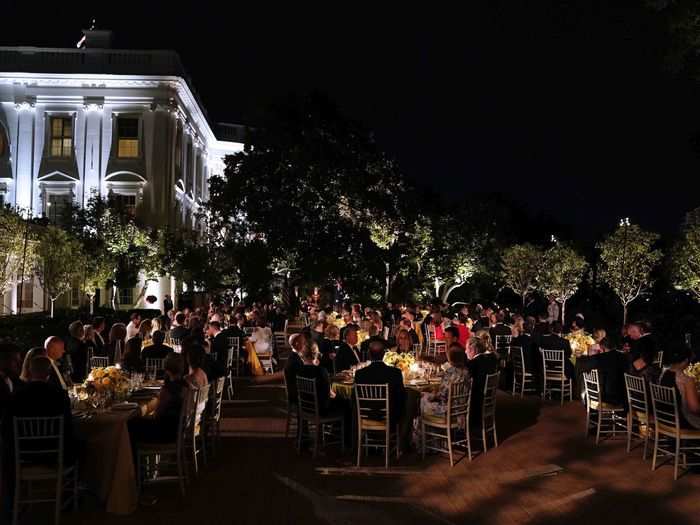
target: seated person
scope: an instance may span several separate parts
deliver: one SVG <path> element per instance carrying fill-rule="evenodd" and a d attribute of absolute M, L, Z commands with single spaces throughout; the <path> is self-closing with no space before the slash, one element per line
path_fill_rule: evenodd
<path fill-rule="evenodd" d="M 161 443 L 170 443 L 175 441 L 177 437 L 180 414 L 185 394 L 188 387 L 183 379 L 184 363 L 182 356 L 172 353 L 165 360 L 165 378 L 164 383 L 160 390 L 158 397 L 142 408 L 142 412 L 150 417 L 134 418 L 129 421 L 129 431 L 132 442 Z"/>
<path fill-rule="evenodd" d="M 348 370 L 353 366 L 359 364 L 362 360 L 360 349 L 357 347 L 358 339 L 357 327 L 354 325 L 350 325 L 346 327 L 345 334 L 345 341 L 338 349 L 335 360 L 335 369 L 336 373 L 341 371 Z"/>
<path fill-rule="evenodd" d="M 431 392 L 423 392 L 421 399 L 421 412 L 426 415 L 445 416 L 447 409 L 448 397 L 451 383 L 460 380 L 468 380 L 470 376 L 468 369 L 466 367 L 466 354 L 464 350 L 458 342 L 454 342 L 448 349 L 447 354 L 448 361 L 443 365 L 444 373 L 439 386 Z"/>
<path fill-rule="evenodd" d="M 152 344 L 143 349 L 141 353 L 142 359 L 163 359 L 173 352 L 173 348 L 164 344 L 165 334 L 162 330 L 153 331 L 152 338 Z"/>
<path fill-rule="evenodd" d="M 355 384 L 388 384 L 388 389 L 390 412 L 390 424 L 393 426 L 399 422 L 403 414 L 406 397 L 406 391 L 403 382 L 403 376 L 400 370 L 393 366 L 386 365 L 383 361 L 385 350 L 385 343 L 383 339 L 376 337 L 370 340 L 369 347 L 369 353 L 370 365 L 358 370 L 355 374 Z M 382 419 L 378 414 L 377 419 Z"/>
<path fill-rule="evenodd" d="M 680 345 L 674 346 L 667 349 L 664 355 L 665 360 L 668 364 L 668 368 L 663 371 L 659 380 L 660 385 L 668 387 L 675 387 L 677 391 L 676 397 L 680 408 L 679 412 L 680 424 L 682 428 L 700 429 L 700 397 L 698 393 L 698 386 L 696 380 L 684 373 L 690 361 L 691 352 L 687 347 Z M 647 357 L 653 358 L 653 353 L 648 353 Z M 641 352 L 639 356 L 645 355 Z"/>
<path fill-rule="evenodd" d="M 570 343 L 568 340 L 561 336 L 563 328 L 561 323 L 555 322 L 545 328 L 546 333 L 540 338 L 539 345 L 541 349 L 552 350 L 563 350 L 565 354 L 564 364 L 565 366 L 565 374 L 568 379 L 572 379 L 574 375 L 574 367 L 571 361 L 572 351 Z"/>
<path fill-rule="evenodd" d="M 396 337 L 396 346 L 392 348 L 392 351 L 399 353 L 404 353 L 413 354 L 413 343 L 408 330 L 404 328 L 399 328 L 399 331 Z"/>
<path fill-rule="evenodd" d="M 189 368 L 189 372 L 185 379 L 190 385 L 196 388 L 200 388 L 209 384 L 206 372 L 203 368 L 206 360 L 206 353 L 204 349 L 201 345 L 195 344 L 188 348 L 186 355 L 187 364 Z"/>
<path fill-rule="evenodd" d="M 191 334 L 189 330 L 186 325 L 186 316 L 183 312 L 178 312 L 175 316 L 175 322 L 170 331 L 170 338 L 178 341 Z"/>
<path fill-rule="evenodd" d="M 302 333 L 297 333 L 290 336 L 289 343 L 291 350 L 284 369 L 284 376 L 286 384 L 288 400 L 290 404 L 296 404 L 298 401 L 297 397 L 296 378 L 299 372 L 304 365 L 301 355 L 306 344 L 306 336 Z"/>
<path fill-rule="evenodd" d="M 400 329 L 407 330 L 411 340 L 411 344 L 419 344 L 419 337 L 417 333 L 414 328 L 413 323 L 410 318 L 402 318 L 400 322 Z"/>
<path fill-rule="evenodd" d="M 337 326 L 330 324 L 325 328 L 325 338 L 323 339 L 319 348 L 321 353 L 320 361 L 320 365 L 324 367 L 331 374 L 333 374 L 333 363 L 336 357 L 338 350 L 342 344 L 340 340 L 340 331 Z"/>
<path fill-rule="evenodd" d="M 472 429 L 481 428 L 481 418 L 485 384 L 487 375 L 497 373 L 499 361 L 497 355 L 490 350 L 490 336 L 488 332 L 484 330 L 485 336 L 471 337 L 468 342 L 467 351 L 468 360 L 466 366 L 472 378 L 472 388 L 470 402 L 470 425 Z"/>
<path fill-rule="evenodd" d="M 73 436 L 72 418 L 70 402 L 67 392 L 60 387 L 49 382 L 52 369 L 52 363 L 48 357 L 39 355 L 31 360 L 29 367 L 29 381 L 15 393 L 7 414 L 7 418 L 3 426 L 6 437 L 10 438 L 13 431 L 12 417 L 42 417 L 63 416 L 64 422 L 64 465 L 71 465 L 76 459 L 76 449 Z M 13 439 L 7 439 L 5 443 L 14 443 Z M 37 463 L 42 463 L 42 458 L 37 457 Z"/>
<path fill-rule="evenodd" d="M 297 371 L 297 377 L 301 377 L 315 380 L 315 384 L 320 415 L 325 416 L 338 409 L 339 407 L 335 399 L 335 392 L 332 391 L 329 376 L 327 370 L 319 365 L 318 355 L 319 353 L 317 345 L 308 339 L 301 352 L 301 357 L 304 365 Z"/>
<path fill-rule="evenodd" d="M 125 352 L 122 357 L 120 365 L 125 371 L 141 373 L 145 371 L 145 364 L 141 357 L 142 340 L 139 336 L 135 336 L 127 341 L 125 347 Z"/>
<path fill-rule="evenodd" d="M 461 346 L 459 342 L 459 338 L 460 336 L 458 328 L 454 326 L 449 326 L 444 329 L 443 338 L 446 344 L 446 348 L 450 348 L 452 345 L 456 344 Z M 465 348 L 463 346 L 461 351 L 465 352 Z"/>
<path fill-rule="evenodd" d="M 600 394 L 603 402 L 621 406 L 626 403 L 626 388 L 624 376 L 628 366 L 627 358 L 624 354 L 614 350 L 609 339 L 605 338 L 598 342 L 599 353 L 591 357 L 590 362 L 591 368 L 598 370 L 599 381 L 601 390 Z"/>

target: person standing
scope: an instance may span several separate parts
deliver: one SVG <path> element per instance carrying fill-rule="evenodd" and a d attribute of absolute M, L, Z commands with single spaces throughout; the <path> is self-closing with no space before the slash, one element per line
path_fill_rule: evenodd
<path fill-rule="evenodd" d="M 140 314 L 137 312 L 133 312 L 130 317 L 130 321 L 125 329 L 127 330 L 126 339 L 128 340 L 135 336 L 139 335 L 139 327 L 141 320 Z"/>
<path fill-rule="evenodd" d="M 166 294 L 163 300 L 163 314 L 166 315 L 174 308 L 174 304 L 172 300 L 170 295 Z"/>

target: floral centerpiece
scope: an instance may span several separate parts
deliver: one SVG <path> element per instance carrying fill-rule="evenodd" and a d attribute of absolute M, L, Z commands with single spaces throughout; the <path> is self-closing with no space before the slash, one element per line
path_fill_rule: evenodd
<path fill-rule="evenodd" d="M 684 370 L 684 374 L 694 379 L 700 386 L 700 362 L 690 365 Z"/>
<path fill-rule="evenodd" d="M 573 355 L 577 357 L 583 355 L 587 355 L 590 347 L 595 344 L 595 340 L 588 334 L 581 330 L 577 330 L 565 336 L 565 337 L 570 343 Z"/>
<path fill-rule="evenodd" d="M 96 393 L 110 395 L 114 398 L 118 399 L 125 398 L 129 388 L 129 378 L 121 369 L 115 366 L 110 366 L 106 367 L 101 367 L 93 368 L 85 382 L 85 385 L 88 391 L 92 390 Z"/>
<path fill-rule="evenodd" d="M 385 353 L 383 360 L 385 364 L 399 368 L 406 377 L 411 370 L 411 365 L 415 364 L 415 358 L 411 354 L 407 353 L 399 353 L 391 351 Z"/>

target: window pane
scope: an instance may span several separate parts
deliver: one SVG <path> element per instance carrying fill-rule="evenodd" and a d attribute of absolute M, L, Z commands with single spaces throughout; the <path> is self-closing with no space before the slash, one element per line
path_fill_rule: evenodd
<path fill-rule="evenodd" d="M 52 137 L 61 137 L 62 135 L 62 130 L 63 120 L 60 118 L 54 117 L 51 119 L 52 129 Z"/>
<path fill-rule="evenodd" d="M 72 119 L 70 118 L 64 118 L 63 121 L 63 137 L 72 137 Z"/>
<path fill-rule="evenodd" d="M 63 156 L 66 157 L 70 157 L 71 155 L 71 151 L 72 139 L 68 138 L 64 138 L 63 141 Z"/>
<path fill-rule="evenodd" d="M 60 139 L 52 139 L 51 144 L 51 156 L 58 157 L 62 156 L 62 140 Z"/>
<path fill-rule="evenodd" d="M 118 156 L 121 157 L 133 158 L 138 157 L 139 153 L 138 143 L 138 139 L 119 139 L 118 146 Z"/>
<path fill-rule="evenodd" d="M 138 119 L 134 118 L 119 118 L 118 123 L 118 136 L 121 140 L 121 138 L 138 138 Z"/>

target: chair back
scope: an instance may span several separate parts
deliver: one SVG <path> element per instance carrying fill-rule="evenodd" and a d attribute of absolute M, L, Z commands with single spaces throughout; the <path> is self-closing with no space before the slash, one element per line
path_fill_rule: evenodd
<path fill-rule="evenodd" d="M 418 358 L 420 356 L 421 352 L 421 347 L 420 343 L 417 343 L 412 345 L 412 356 L 413 354 L 414 358 Z"/>
<path fill-rule="evenodd" d="M 663 363 L 663 361 L 664 351 L 660 350 L 661 351 L 657 351 L 655 359 L 653 360 L 653 364 L 659 367 L 661 367 Z"/>
<path fill-rule="evenodd" d="M 358 425 L 368 420 L 383 422 L 384 421 L 388 422 L 390 417 L 390 408 L 389 401 L 388 384 L 355 384 L 354 389 L 356 404 Z"/>
<path fill-rule="evenodd" d="M 484 387 L 484 394 L 482 408 L 482 417 L 484 421 L 491 419 L 495 419 L 496 395 L 499 379 L 499 372 L 487 375 Z"/>
<path fill-rule="evenodd" d="M 109 357 L 105 356 L 91 356 L 89 360 L 89 366 L 90 370 L 97 368 L 103 368 L 109 366 Z"/>
<path fill-rule="evenodd" d="M 310 418 L 318 418 L 320 414 L 319 409 L 318 397 L 316 387 L 316 379 L 311 379 L 298 376 L 296 378 L 299 413 L 300 416 Z"/>
<path fill-rule="evenodd" d="M 583 373 L 587 404 L 590 408 L 591 403 L 597 403 L 600 408 L 601 397 L 598 370 L 594 369 Z"/>
<path fill-rule="evenodd" d="M 651 395 L 655 423 L 675 428 L 679 433 L 680 429 L 680 421 L 675 388 L 662 386 L 656 384 L 650 383 Z"/>
<path fill-rule="evenodd" d="M 510 346 L 510 353 L 513 366 L 514 374 L 517 376 L 524 376 L 525 374 L 524 358 L 523 351 L 522 347 L 518 346 Z"/>
<path fill-rule="evenodd" d="M 177 442 L 177 446 L 179 450 L 183 450 L 188 438 L 194 434 L 195 411 L 196 401 L 198 390 L 194 388 L 190 387 L 188 388 L 184 388 L 184 395 L 179 420 Z"/>
<path fill-rule="evenodd" d="M 495 339 L 495 348 L 498 353 L 507 352 L 510 345 L 512 339 L 512 335 L 497 335 Z"/>
<path fill-rule="evenodd" d="M 145 369 L 147 377 L 151 377 L 156 378 L 163 375 L 165 368 L 165 358 L 147 358 L 145 361 Z"/>
<path fill-rule="evenodd" d="M 204 414 L 209 398 L 209 394 L 211 385 L 208 384 L 195 390 L 195 401 L 194 422 L 193 427 L 194 437 L 198 436 L 200 432 L 202 415 Z"/>
<path fill-rule="evenodd" d="M 453 423 L 459 417 L 465 416 L 468 423 L 469 417 L 470 402 L 472 383 L 472 379 L 461 378 L 451 383 L 449 388 L 447 404 L 447 417 L 448 423 Z"/>
<path fill-rule="evenodd" d="M 550 350 L 539 348 L 542 356 L 545 378 L 551 378 L 555 377 L 558 378 L 564 377 L 565 371 L 564 361 L 565 355 L 564 350 Z"/>
<path fill-rule="evenodd" d="M 219 421 L 221 416 L 221 412 L 224 388 L 225 384 L 225 377 L 219 377 L 213 385 L 215 388 L 210 388 L 207 412 L 208 418 L 212 420 Z"/>
<path fill-rule="evenodd" d="M 22 465 L 39 463 L 46 465 L 57 465 L 57 475 L 63 471 L 64 419 L 62 415 L 52 417 L 13 417 L 14 444 L 16 473 L 20 475 Z"/>
<path fill-rule="evenodd" d="M 624 376 L 629 410 L 634 414 L 643 415 L 645 420 L 648 420 L 649 413 L 648 398 L 646 382 L 643 378 L 625 373 Z"/>
<path fill-rule="evenodd" d="M 240 341 L 238 337 L 227 337 L 227 347 L 233 349 L 235 350 L 233 351 L 239 351 Z"/>
<path fill-rule="evenodd" d="M 286 336 L 285 332 L 274 332 L 274 345 L 278 353 L 282 351 L 286 348 L 287 344 Z"/>

